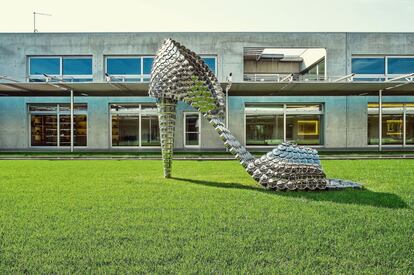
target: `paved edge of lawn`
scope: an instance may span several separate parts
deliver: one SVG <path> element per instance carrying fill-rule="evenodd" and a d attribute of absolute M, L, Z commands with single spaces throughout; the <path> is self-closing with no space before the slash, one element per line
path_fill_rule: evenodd
<path fill-rule="evenodd" d="M 161 156 L 87 156 L 83 155 L 79 156 L 70 156 L 60 155 L 54 156 L 30 155 L 14 156 L 0 155 L 0 160 L 162 160 Z M 401 155 L 338 155 L 320 156 L 320 160 L 373 160 L 382 159 L 386 160 L 393 159 L 414 159 L 414 155 L 407 155 L 403 154 Z M 230 155 L 223 157 L 201 156 L 188 156 L 182 157 L 178 156 L 173 158 L 175 160 L 197 160 L 202 161 L 231 160 L 235 159 Z"/>

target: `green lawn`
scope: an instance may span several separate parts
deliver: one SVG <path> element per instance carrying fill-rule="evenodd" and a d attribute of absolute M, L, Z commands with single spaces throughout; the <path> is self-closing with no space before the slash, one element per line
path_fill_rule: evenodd
<path fill-rule="evenodd" d="M 324 161 L 323 165 L 328 175 L 364 183 L 367 189 L 327 192 L 294 192 L 276 193 L 261 189 L 235 161 L 175 161 L 173 171 L 174 179 L 164 180 L 162 176 L 162 161 L 55 161 L 24 160 L 20 161 L 0 161 L 0 274 L 21 273 L 178 273 L 330 273 L 413 274 L 414 267 L 414 160 Z"/>

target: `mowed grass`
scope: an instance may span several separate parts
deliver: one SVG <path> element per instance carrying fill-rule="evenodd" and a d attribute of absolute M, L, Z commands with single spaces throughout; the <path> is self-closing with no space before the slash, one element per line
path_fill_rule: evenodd
<path fill-rule="evenodd" d="M 328 192 L 289 192 L 279 193 L 262 190 L 236 161 L 175 161 L 173 171 L 174 179 L 163 179 L 161 161 L 52 161 L 24 160 L 20 161 L 0 161 L 0 273 L 179 273 L 330 273 L 413 274 L 414 267 L 414 160 L 324 161 L 323 166 L 329 176 L 363 182 L 366 189 Z"/>

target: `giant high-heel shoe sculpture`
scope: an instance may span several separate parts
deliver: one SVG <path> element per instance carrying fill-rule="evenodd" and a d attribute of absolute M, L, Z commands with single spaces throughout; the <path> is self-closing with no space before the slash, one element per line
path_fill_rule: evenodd
<path fill-rule="evenodd" d="M 327 179 L 320 165 L 319 158 L 316 150 L 298 146 L 288 143 L 284 143 L 261 157 L 256 158 L 248 152 L 244 146 L 240 144 L 229 130 L 224 126 L 224 112 L 225 100 L 223 91 L 217 79 L 200 57 L 177 42 L 171 39 L 167 39 L 158 51 L 153 64 L 149 95 L 156 98 L 158 109 L 164 174 L 166 178 L 171 177 L 171 173 L 176 113 L 176 102 L 181 101 L 186 102 L 202 113 L 219 134 L 225 145 L 251 176 L 263 186 L 270 189 L 279 190 L 285 190 L 306 189 L 310 190 L 331 188 L 352 187 L 361 187 L 357 184 L 347 181 Z"/>

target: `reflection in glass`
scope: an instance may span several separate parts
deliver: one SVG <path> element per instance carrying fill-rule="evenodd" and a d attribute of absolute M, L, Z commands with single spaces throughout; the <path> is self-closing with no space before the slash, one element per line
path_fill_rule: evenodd
<path fill-rule="evenodd" d="M 29 107 L 29 111 L 32 112 L 56 112 L 57 110 L 57 106 L 55 103 L 54 105 L 50 104 L 44 104 L 42 105 L 30 105 Z"/>
<path fill-rule="evenodd" d="M 143 74 L 149 74 L 147 75 L 151 74 L 151 72 L 153 61 L 154 58 L 152 57 L 147 57 L 143 58 Z"/>
<path fill-rule="evenodd" d="M 386 58 L 383 57 L 379 58 L 352 58 L 352 73 L 361 74 L 385 74 L 385 59 Z"/>
<path fill-rule="evenodd" d="M 209 68 L 215 75 L 216 73 L 216 58 L 214 57 L 204 57 L 204 58 L 202 57 L 203 60 Z"/>
<path fill-rule="evenodd" d="M 199 144 L 199 135 L 200 123 L 199 114 L 185 114 L 185 145 L 188 146 L 198 146 Z"/>
<path fill-rule="evenodd" d="M 402 57 L 396 58 L 398 57 L 393 58 L 389 57 L 388 60 L 388 74 L 405 74 L 414 73 L 414 58 L 400 58 Z"/>
<path fill-rule="evenodd" d="M 32 58 L 34 57 L 30 58 L 30 74 L 33 75 L 41 75 L 45 74 L 52 75 L 60 75 L 60 58 L 45 58 L 47 57 L 41 58 Z"/>
<path fill-rule="evenodd" d="M 92 58 L 70 58 L 66 57 L 64 58 L 63 59 L 63 74 L 66 75 L 92 75 Z"/>
<path fill-rule="evenodd" d="M 268 145 L 272 145 L 279 144 L 283 142 L 283 115 L 246 115 L 246 145 L 261 145 L 259 146 Z"/>
<path fill-rule="evenodd" d="M 371 145 L 378 145 L 379 143 L 379 116 L 376 114 L 369 114 L 368 117 L 368 144 Z"/>
<path fill-rule="evenodd" d="M 321 141 L 320 129 L 321 125 L 320 115 L 301 115 L 286 115 L 286 140 L 296 143 L 300 145 L 318 145 L 322 144 Z"/>
<path fill-rule="evenodd" d="M 119 75 L 136 75 L 141 74 L 141 58 L 107 58 L 107 67 L 106 69 L 108 74 Z"/>
<path fill-rule="evenodd" d="M 403 116 L 398 114 L 396 115 L 383 115 L 382 120 L 382 144 L 386 145 L 389 144 L 402 145 L 403 143 Z"/>
<path fill-rule="evenodd" d="M 31 146 L 57 146 L 57 115 L 31 115 Z"/>
<path fill-rule="evenodd" d="M 406 144 L 413 145 L 414 143 L 414 114 L 407 114 L 406 117 Z"/>
<path fill-rule="evenodd" d="M 87 119 L 86 115 L 74 115 L 74 146 L 87 146 Z M 60 115 L 59 122 L 60 130 L 60 146 L 70 146 L 71 137 L 70 132 L 70 115 Z"/>
<path fill-rule="evenodd" d="M 141 145 L 144 146 L 160 146 L 160 137 L 159 132 L 158 117 L 156 116 L 142 116 L 141 119 Z"/>
<path fill-rule="evenodd" d="M 112 146 L 139 146 L 139 115 L 128 115 L 125 114 L 121 115 L 112 115 Z"/>

